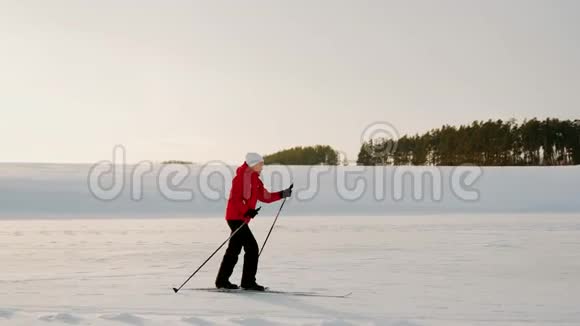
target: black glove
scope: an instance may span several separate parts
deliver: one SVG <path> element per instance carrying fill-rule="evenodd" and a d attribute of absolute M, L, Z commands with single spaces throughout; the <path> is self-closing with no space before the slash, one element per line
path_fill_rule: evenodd
<path fill-rule="evenodd" d="M 291 186 L 288 188 L 279 192 L 281 198 L 284 198 L 291 197 L 293 185 L 292 183 Z"/>
<path fill-rule="evenodd" d="M 258 213 L 261 208 L 261 207 L 256 208 L 258 209 L 251 209 L 253 208 L 248 209 L 244 215 L 244 217 L 254 218 Z"/>

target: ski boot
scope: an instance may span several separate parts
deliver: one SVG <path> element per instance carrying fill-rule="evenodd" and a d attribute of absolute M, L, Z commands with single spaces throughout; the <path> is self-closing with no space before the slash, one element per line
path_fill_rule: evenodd
<path fill-rule="evenodd" d="M 242 284 L 241 286 L 243 290 L 254 291 L 262 291 L 260 292 L 266 291 L 267 288 L 258 284 L 254 282 L 255 283 L 249 284 Z"/>
<path fill-rule="evenodd" d="M 224 281 L 226 282 L 216 282 L 216 288 L 221 289 L 225 289 L 232 290 L 239 289 L 239 286 L 228 281 Z"/>

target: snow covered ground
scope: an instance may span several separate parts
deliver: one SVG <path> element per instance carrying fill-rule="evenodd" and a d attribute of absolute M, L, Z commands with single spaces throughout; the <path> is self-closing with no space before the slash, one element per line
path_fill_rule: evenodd
<path fill-rule="evenodd" d="M 260 261 L 259 282 L 279 290 L 312 291 L 334 294 L 354 292 L 348 299 L 296 297 L 255 293 L 228 294 L 191 291 L 185 289 L 211 286 L 221 257 L 221 252 L 177 296 L 170 288 L 179 285 L 217 246 L 228 234 L 222 218 L 156 219 L 0 220 L 0 325 L 211 325 L 399 325 L 579 325 L 580 319 L 580 214 L 493 215 L 397 216 L 339 217 L 335 216 L 295 217 L 282 215 Z M 259 242 L 263 241 L 273 217 L 265 214 L 257 217 L 251 224 Z M 233 280 L 239 280 L 239 265 Z"/>
<path fill-rule="evenodd" d="M 142 178 L 134 178 L 135 166 L 127 166 L 118 195 L 112 200 L 98 200 L 89 188 L 90 165 L 0 163 L 0 325 L 322 325 L 580 325 L 580 276 L 580 167 L 473 168 L 474 179 L 451 167 L 291 167 L 278 178 L 272 165 L 267 167 L 262 179 L 274 191 L 295 182 L 295 194 L 286 206 L 261 259 L 258 281 L 276 290 L 309 291 L 331 294 L 354 293 L 346 299 L 288 296 L 258 293 L 214 293 L 186 290 L 212 286 L 223 250 L 177 295 L 170 289 L 181 284 L 229 234 L 223 217 L 231 167 L 225 167 L 225 174 L 214 174 L 224 167 L 191 165 L 183 182 L 163 181 L 164 166 L 157 166 Z M 251 225 L 259 242 L 264 239 L 280 203 L 276 203 L 263 208 Z M 114 175 L 104 175 L 103 186 L 119 184 Z M 192 194 L 190 200 L 181 200 L 175 190 Z M 232 281 L 239 282 L 240 265 Z"/>
<path fill-rule="evenodd" d="M 275 166 L 266 166 L 263 176 L 266 185 L 272 190 L 281 190 L 293 181 L 295 185 L 293 198 L 285 209 L 289 215 L 300 216 L 420 215 L 458 213 L 464 214 L 479 213 L 580 213 L 580 186 L 580 166 L 556 167 L 496 167 L 472 168 L 479 176 L 465 188 L 451 186 L 461 181 L 461 168 L 445 167 L 321 167 L 293 166 L 286 169 Z M 162 169 L 175 166 L 157 166 L 141 178 L 134 178 L 135 166 L 126 166 L 119 195 L 111 201 L 98 200 L 89 190 L 88 177 L 91 166 L 86 164 L 5 164 L 0 164 L 0 219 L 27 218 L 43 219 L 47 218 L 136 217 L 222 217 L 230 185 L 231 173 L 235 167 L 193 165 L 180 167 L 189 169 L 186 178 L 180 182 L 163 177 Z M 190 193 L 191 199 L 170 198 L 168 192 L 162 192 L 160 188 L 170 188 L 171 183 L 180 183 L 179 190 Z M 263 215 L 274 214 L 278 205 L 268 205 L 261 211 Z M 468 197 L 477 194 L 476 200 L 463 200 L 462 193 Z M 103 183 L 115 178 L 105 173 Z M 428 180 L 416 187 L 413 181 Z M 414 191 L 419 191 L 420 199 L 414 199 Z M 141 194 L 140 200 L 133 200 L 137 193 Z M 221 175 L 211 173 L 220 170 Z"/>

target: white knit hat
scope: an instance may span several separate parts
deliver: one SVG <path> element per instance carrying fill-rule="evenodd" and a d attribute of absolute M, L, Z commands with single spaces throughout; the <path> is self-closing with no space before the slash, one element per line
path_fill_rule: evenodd
<path fill-rule="evenodd" d="M 247 165 L 251 167 L 256 165 L 259 163 L 264 161 L 263 157 L 260 154 L 252 152 L 250 152 L 246 154 L 245 163 L 246 161 Z"/>

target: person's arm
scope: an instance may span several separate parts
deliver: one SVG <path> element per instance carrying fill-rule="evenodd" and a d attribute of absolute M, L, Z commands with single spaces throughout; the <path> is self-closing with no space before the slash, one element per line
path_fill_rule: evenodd
<path fill-rule="evenodd" d="M 270 192 L 264 187 L 262 182 L 258 179 L 259 181 L 258 201 L 259 200 L 265 203 L 269 203 L 274 202 L 286 197 L 290 197 L 292 191 L 293 185 L 292 185 L 287 189 L 282 191 L 274 192 Z"/>
<path fill-rule="evenodd" d="M 258 193 L 258 200 L 265 203 L 271 203 L 279 200 L 282 199 L 281 192 L 269 192 L 266 188 L 262 186 L 260 191 Z"/>

